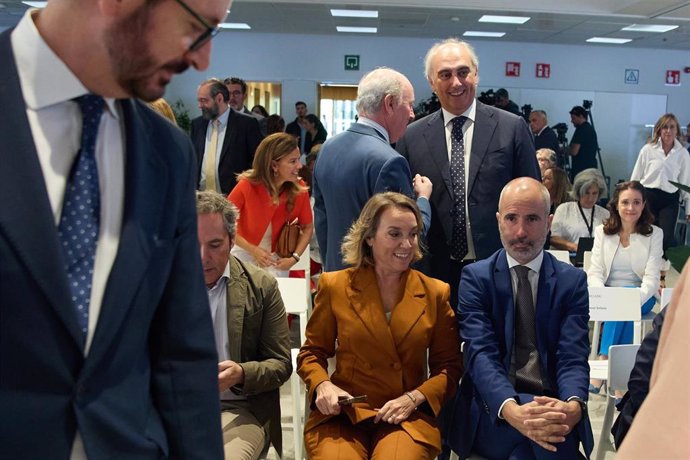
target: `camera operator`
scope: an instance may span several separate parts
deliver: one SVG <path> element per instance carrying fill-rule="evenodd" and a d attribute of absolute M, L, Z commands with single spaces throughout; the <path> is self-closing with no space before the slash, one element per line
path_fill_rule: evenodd
<path fill-rule="evenodd" d="M 588 112 L 583 106 L 575 106 L 570 110 L 571 121 L 575 128 L 575 131 L 571 140 L 568 153 L 572 156 L 572 164 L 570 174 L 572 180 L 579 172 L 589 168 L 597 168 L 596 154 L 598 147 L 597 134 L 593 127 L 588 121 Z M 583 102 L 591 104 L 590 100 Z"/>
<path fill-rule="evenodd" d="M 509 112 L 517 115 L 522 117 L 522 114 L 517 104 L 511 100 L 510 100 L 508 91 L 504 88 L 500 88 L 495 92 L 496 97 L 495 106 Z"/>
<path fill-rule="evenodd" d="M 533 110 L 529 116 L 529 124 L 534 136 L 536 150 L 547 148 L 557 152 L 560 150 L 559 143 L 556 134 L 553 129 L 549 128 L 548 124 L 547 113 L 543 110 Z"/>

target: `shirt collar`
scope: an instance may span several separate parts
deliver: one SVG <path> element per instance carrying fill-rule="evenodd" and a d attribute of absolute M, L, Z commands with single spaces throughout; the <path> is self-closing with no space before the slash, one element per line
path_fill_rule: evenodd
<path fill-rule="evenodd" d="M 235 110 L 228 106 L 224 113 L 220 115 L 217 119 L 219 122 L 219 127 L 221 128 L 227 125 L 227 123 L 229 118 L 230 110 Z M 209 121 L 210 125 L 211 121 Z"/>
<path fill-rule="evenodd" d="M 378 123 L 368 118 L 359 116 L 358 123 L 368 126 L 374 129 L 384 136 L 386 143 L 390 143 L 388 133 L 386 129 Z"/>
<path fill-rule="evenodd" d="M 53 51 L 42 38 L 35 25 L 34 20 L 40 11 L 36 9 L 29 9 L 21 19 L 11 36 L 13 48 L 25 104 L 29 109 L 38 110 L 88 94 L 89 90 L 85 87 L 66 65 Z M 115 98 L 105 98 L 106 104 L 111 114 L 118 119 L 118 112 L 115 106 Z"/>
<path fill-rule="evenodd" d="M 542 265 L 544 254 L 543 249 L 533 260 L 526 264 L 521 264 L 516 260 L 510 256 L 506 250 L 506 255 L 509 269 L 515 266 L 519 265 L 523 265 L 529 268 L 535 272 L 539 274 Z"/>
<path fill-rule="evenodd" d="M 229 260 L 225 268 L 223 273 L 212 287 L 210 288 L 207 287 L 207 291 L 211 292 L 215 290 L 220 286 L 225 283 L 229 280 L 230 270 L 230 265 Z"/>
<path fill-rule="evenodd" d="M 474 123 L 476 116 L 476 99 L 473 99 L 472 103 L 468 109 L 459 116 L 463 116 Z M 444 126 L 448 126 L 448 125 L 453 119 L 457 117 L 457 116 L 442 108 L 442 112 L 444 121 Z"/>

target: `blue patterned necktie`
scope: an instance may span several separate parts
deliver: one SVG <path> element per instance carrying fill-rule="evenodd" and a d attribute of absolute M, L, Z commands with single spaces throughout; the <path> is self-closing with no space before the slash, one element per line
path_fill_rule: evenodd
<path fill-rule="evenodd" d="M 459 116 L 452 119 L 451 146 L 450 174 L 454 200 L 452 212 L 453 222 L 451 245 L 451 255 L 455 260 L 460 261 L 464 258 L 468 251 L 466 224 L 465 201 L 465 175 L 464 144 L 462 128 L 467 118 L 463 116 Z"/>
<path fill-rule="evenodd" d="M 88 329 L 88 317 L 96 248 L 99 233 L 100 199 L 98 173 L 95 153 L 97 133 L 105 102 L 102 97 L 88 94 L 74 99 L 81 109 L 83 120 L 80 149 L 73 164 L 65 190 L 64 201 L 58 231 L 71 293 L 71 298 L 78 317 L 79 325 L 85 341 Z"/>

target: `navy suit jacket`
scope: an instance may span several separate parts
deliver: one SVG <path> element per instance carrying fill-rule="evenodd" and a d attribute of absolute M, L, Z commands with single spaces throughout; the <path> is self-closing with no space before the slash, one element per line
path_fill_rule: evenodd
<path fill-rule="evenodd" d="M 477 101 L 476 116 L 466 189 L 466 197 L 475 251 L 478 259 L 486 258 L 502 246 L 500 240 L 495 214 L 498 209 L 499 195 L 504 185 L 514 178 L 526 176 L 541 180 L 531 132 L 522 118 L 500 109 L 485 105 Z M 451 211 L 454 203 L 443 116 L 440 110 L 409 125 L 406 132 L 395 147 L 409 162 L 411 173 L 429 177 L 434 186 L 430 200 L 432 215 L 431 226 L 427 235 L 427 243 L 431 257 L 425 257 L 421 267 L 423 272 L 438 274 L 434 267 L 434 258 L 445 259 L 439 266 L 447 267 L 450 254 L 450 244 L 452 236 L 452 226 Z"/>
<path fill-rule="evenodd" d="M 343 238 L 352 224 L 357 218 L 368 199 L 376 193 L 387 191 L 395 191 L 413 197 L 412 180 L 407 161 L 392 148 L 381 134 L 371 127 L 360 123 L 355 123 L 347 130 L 326 141 L 321 148 L 315 167 L 312 185 L 313 189 L 315 222 L 317 238 L 325 271 L 334 271 L 344 268 L 340 248 Z M 430 216 L 429 201 L 421 197 L 417 202 L 423 217 L 425 229 L 429 227 Z"/>
<path fill-rule="evenodd" d="M 259 121 L 253 116 L 238 112 L 228 106 L 229 113 L 224 140 L 222 145 L 217 176 L 223 194 L 227 196 L 236 184 L 236 175 L 251 168 L 255 152 L 263 137 L 260 130 Z M 205 141 L 208 124 L 208 120 L 204 120 L 201 116 L 192 120 L 190 136 L 194 145 L 197 157 L 196 179 L 198 184 L 200 179 L 205 149 Z"/>
<path fill-rule="evenodd" d="M 507 423 L 497 417 L 499 408 L 507 398 L 516 398 L 517 393 L 509 379 L 509 374 L 514 342 L 514 303 L 510 272 L 505 250 L 501 249 L 487 259 L 468 265 L 463 270 L 459 289 L 460 295 L 457 315 L 461 339 L 464 343 L 463 356 L 465 363 L 465 370 L 448 428 L 448 443 L 463 459 L 470 453 L 478 424 L 480 411 L 485 411 L 494 423 Z M 576 396 L 586 401 L 588 397 L 589 370 L 588 361 L 589 346 L 588 331 L 589 309 L 586 275 L 584 271 L 558 261 L 551 254 L 545 253 L 539 276 L 536 309 L 536 335 L 542 376 L 550 389 L 546 395 L 562 400 Z M 593 441 L 589 418 L 585 414 L 575 428 L 587 454 L 591 453 Z"/>
<path fill-rule="evenodd" d="M 0 197 L 0 277 L 0 458 L 69 458 L 77 427 L 89 458 L 222 458 L 215 344 L 199 258 L 194 193 L 194 157 L 188 137 L 141 103 L 133 100 L 121 100 L 125 139 L 125 197 L 119 248 L 106 287 L 96 331 L 88 355 L 84 356 L 83 338 L 72 302 L 59 244 L 58 233 L 31 132 L 7 30 L 0 38 L 0 110 Z"/>
<path fill-rule="evenodd" d="M 559 154 L 560 147 L 559 146 L 559 142 L 556 134 L 552 128 L 546 126 L 541 133 L 535 136 L 535 149 L 548 148 L 552 150 L 557 154 Z"/>

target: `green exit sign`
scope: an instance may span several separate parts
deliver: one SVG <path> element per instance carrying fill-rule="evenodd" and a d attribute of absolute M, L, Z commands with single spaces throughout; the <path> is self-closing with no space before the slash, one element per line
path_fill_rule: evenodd
<path fill-rule="evenodd" d="M 344 69 L 347 71 L 358 71 L 360 67 L 360 56 L 358 55 L 345 55 L 344 64 Z"/>

